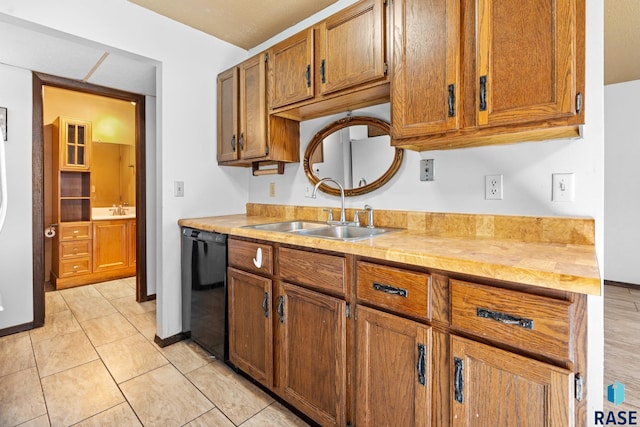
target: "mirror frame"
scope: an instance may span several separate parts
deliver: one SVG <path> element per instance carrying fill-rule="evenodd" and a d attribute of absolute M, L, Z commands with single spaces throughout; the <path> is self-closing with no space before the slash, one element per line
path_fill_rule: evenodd
<path fill-rule="evenodd" d="M 361 116 L 349 116 L 331 123 L 315 134 L 306 148 L 303 160 L 303 165 L 305 173 L 310 182 L 315 186 L 320 180 L 313 172 L 311 167 L 310 160 L 315 150 L 321 145 L 325 138 L 334 132 L 347 127 L 355 125 L 364 125 L 376 127 L 385 133 L 390 136 L 390 124 L 386 121 L 371 117 Z M 382 176 L 374 181 L 364 186 L 350 189 L 344 189 L 344 196 L 357 196 L 371 192 L 381 187 L 389 181 L 397 172 L 402 164 L 404 153 L 404 149 L 395 147 L 395 156 L 390 166 Z M 322 183 L 318 189 L 324 193 L 339 196 L 340 190 Z"/>

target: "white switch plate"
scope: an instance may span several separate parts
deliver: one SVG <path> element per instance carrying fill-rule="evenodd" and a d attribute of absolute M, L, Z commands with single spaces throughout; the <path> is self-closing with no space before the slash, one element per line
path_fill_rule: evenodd
<path fill-rule="evenodd" d="M 184 182 L 182 181 L 174 181 L 174 196 L 177 197 L 184 197 Z"/>
<path fill-rule="evenodd" d="M 573 202 L 575 198 L 575 179 L 573 173 L 554 173 L 552 176 L 552 201 L 559 202 Z"/>
<path fill-rule="evenodd" d="M 276 183 L 274 182 L 270 182 L 269 185 L 269 196 L 271 197 L 275 197 L 276 195 Z"/>
<path fill-rule="evenodd" d="M 420 162 L 420 181 L 434 181 L 434 159 L 422 159 Z"/>
<path fill-rule="evenodd" d="M 503 200 L 503 175 L 486 175 L 485 178 L 485 200 Z"/>
<path fill-rule="evenodd" d="M 304 192 L 304 196 L 308 198 L 312 198 L 313 188 L 310 184 L 305 184 Z"/>

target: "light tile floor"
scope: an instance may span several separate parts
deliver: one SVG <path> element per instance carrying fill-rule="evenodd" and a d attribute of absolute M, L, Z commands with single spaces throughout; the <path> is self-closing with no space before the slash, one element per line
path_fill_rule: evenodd
<path fill-rule="evenodd" d="M 111 426 L 116 427 L 139 426 L 225 426 L 307 426 L 304 422 L 261 390 L 220 362 L 212 358 L 190 339 L 160 349 L 153 341 L 155 334 L 155 301 L 135 303 L 135 277 L 46 293 L 46 319 L 44 327 L 0 338 L 0 426 Z"/>

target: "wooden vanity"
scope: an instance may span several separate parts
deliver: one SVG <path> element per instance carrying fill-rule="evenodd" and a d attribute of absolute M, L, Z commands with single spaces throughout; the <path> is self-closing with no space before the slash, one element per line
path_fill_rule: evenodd
<path fill-rule="evenodd" d="M 230 234 L 228 279 L 230 358 L 237 367 L 321 425 L 394 425 L 427 426 L 513 425 L 513 419 L 528 420 L 528 425 L 577 426 L 586 424 L 587 294 L 599 295 L 600 281 L 593 243 L 593 220 L 513 217 L 382 211 L 375 213 L 382 226 L 403 222 L 406 229 L 358 242 L 343 242 L 246 228 L 242 226 L 291 219 L 318 220 L 321 209 L 248 205 L 247 215 L 180 220 L 181 225 Z M 530 237 L 516 241 L 510 227 Z"/>

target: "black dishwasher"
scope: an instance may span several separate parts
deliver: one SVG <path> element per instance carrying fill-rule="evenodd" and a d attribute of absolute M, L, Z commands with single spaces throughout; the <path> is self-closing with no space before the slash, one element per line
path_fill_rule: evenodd
<path fill-rule="evenodd" d="M 181 243 L 182 271 L 182 332 L 190 336 L 195 342 L 222 361 L 228 361 L 228 356 L 226 285 L 227 247 L 227 235 L 183 227 Z"/>

